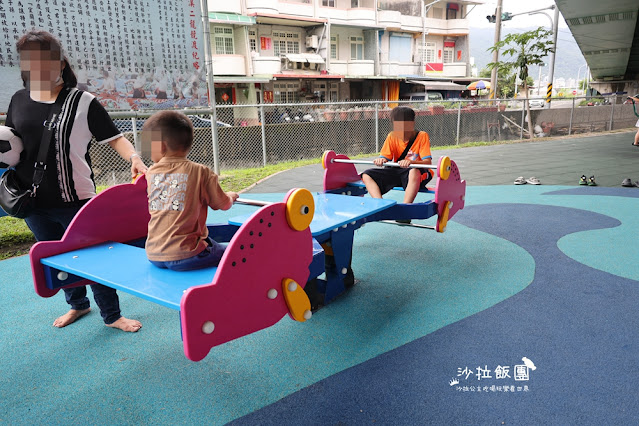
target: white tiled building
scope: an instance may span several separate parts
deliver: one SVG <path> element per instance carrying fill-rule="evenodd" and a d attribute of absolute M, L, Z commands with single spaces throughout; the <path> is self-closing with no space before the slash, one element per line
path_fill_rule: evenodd
<path fill-rule="evenodd" d="M 330 101 L 370 99 L 397 99 L 398 89 L 404 92 L 422 81 L 425 87 L 441 91 L 446 95 L 458 95 L 462 86 L 452 82 L 464 83 L 470 80 L 469 26 L 466 14 L 481 1 L 385 0 L 209 0 L 214 77 L 217 103 L 254 103 L 261 99 L 265 102 Z"/>

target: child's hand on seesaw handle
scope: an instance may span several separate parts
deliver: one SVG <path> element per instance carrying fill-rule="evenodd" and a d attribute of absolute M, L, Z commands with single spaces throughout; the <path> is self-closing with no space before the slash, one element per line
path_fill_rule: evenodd
<path fill-rule="evenodd" d="M 232 203 L 236 201 L 239 196 L 236 192 L 234 192 L 230 191 L 226 193 L 229 198 L 230 198 Z"/>
<path fill-rule="evenodd" d="M 389 161 L 385 158 L 381 157 L 374 159 L 373 162 L 376 166 L 380 167 L 385 163 Z"/>
<path fill-rule="evenodd" d="M 412 163 L 412 161 L 407 159 L 406 159 L 399 161 L 398 164 L 401 168 L 408 168 Z"/>

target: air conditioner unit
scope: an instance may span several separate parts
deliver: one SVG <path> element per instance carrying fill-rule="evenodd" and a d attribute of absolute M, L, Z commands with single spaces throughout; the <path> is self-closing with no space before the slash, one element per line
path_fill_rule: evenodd
<path fill-rule="evenodd" d="M 307 36 L 306 39 L 306 48 L 310 48 L 317 49 L 318 47 L 319 42 L 318 37 L 317 35 L 313 35 L 311 36 Z"/>

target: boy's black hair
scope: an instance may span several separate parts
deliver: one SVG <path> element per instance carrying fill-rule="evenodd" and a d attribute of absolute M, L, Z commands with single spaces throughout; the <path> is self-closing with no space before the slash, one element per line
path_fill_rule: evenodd
<path fill-rule="evenodd" d="M 401 106 L 396 106 L 391 112 L 391 122 L 400 121 L 415 121 L 415 113 L 413 109 L 409 107 Z"/>
<path fill-rule="evenodd" d="M 160 132 L 162 141 L 173 151 L 189 152 L 193 143 L 194 131 L 192 122 L 187 116 L 180 112 L 169 110 L 163 110 L 152 115 L 144 124 L 143 131 Z"/>

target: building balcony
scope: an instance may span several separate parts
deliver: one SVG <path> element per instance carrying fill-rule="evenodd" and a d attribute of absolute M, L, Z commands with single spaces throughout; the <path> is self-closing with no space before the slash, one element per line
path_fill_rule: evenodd
<path fill-rule="evenodd" d="M 426 18 L 425 23 L 430 35 L 468 35 L 470 31 L 469 26 L 469 21 L 466 19 L 454 19 L 448 20 L 440 19 Z"/>
<path fill-rule="evenodd" d="M 275 14 L 279 13 L 279 0 L 246 0 L 246 5 L 247 13 L 251 14 L 252 13 Z"/>
<path fill-rule="evenodd" d="M 396 76 L 407 75 L 419 75 L 419 64 L 413 63 L 408 63 L 393 61 L 381 61 L 380 64 L 380 75 L 392 77 Z"/>
<path fill-rule="evenodd" d="M 314 7 L 311 0 L 307 3 L 299 1 L 288 1 L 284 2 L 281 2 L 278 7 L 280 12 L 278 13 L 282 14 L 294 16 L 308 17 L 313 18 L 314 16 Z"/>
<path fill-rule="evenodd" d="M 216 1 L 208 2 L 208 6 L 209 12 L 231 13 L 238 14 L 242 14 L 241 0 L 226 0 L 224 1 Z"/>
<path fill-rule="evenodd" d="M 349 24 L 353 25 L 372 26 L 376 25 L 376 14 L 374 9 L 358 8 L 350 8 L 347 15 L 348 23 Z"/>
<path fill-rule="evenodd" d="M 331 60 L 330 65 L 330 74 L 357 76 L 370 76 L 375 75 L 374 60 L 352 60 L 348 61 L 338 60 Z"/>
<path fill-rule="evenodd" d="M 371 76 L 375 74 L 374 65 L 374 60 L 352 60 L 348 62 L 347 71 L 347 75 L 356 76 Z"/>
<path fill-rule="evenodd" d="M 349 74 L 348 71 L 348 61 L 344 61 L 332 59 L 330 62 L 330 73 L 333 74 L 341 75 L 345 75 Z"/>
<path fill-rule="evenodd" d="M 401 23 L 401 29 L 407 31 L 422 32 L 423 28 L 423 21 L 421 17 L 415 16 L 401 15 L 400 21 Z M 426 28 L 428 29 L 428 25 Z"/>
<path fill-rule="evenodd" d="M 280 73 L 282 68 L 281 59 L 279 56 L 256 56 L 252 58 L 253 70 L 253 74 L 260 75 L 269 75 L 276 74 Z"/>
<path fill-rule="evenodd" d="M 244 76 L 247 75 L 246 64 L 246 60 L 244 55 L 212 55 L 213 65 L 213 71 L 214 75 L 240 75 Z"/>
<path fill-rule="evenodd" d="M 397 11 L 386 10 L 382 10 L 378 12 L 378 24 L 387 28 L 399 29 L 401 26 L 401 13 Z"/>
<path fill-rule="evenodd" d="M 467 62 L 454 62 L 452 63 L 445 63 L 443 67 L 443 74 L 441 74 L 445 77 L 466 77 L 467 69 Z"/>

